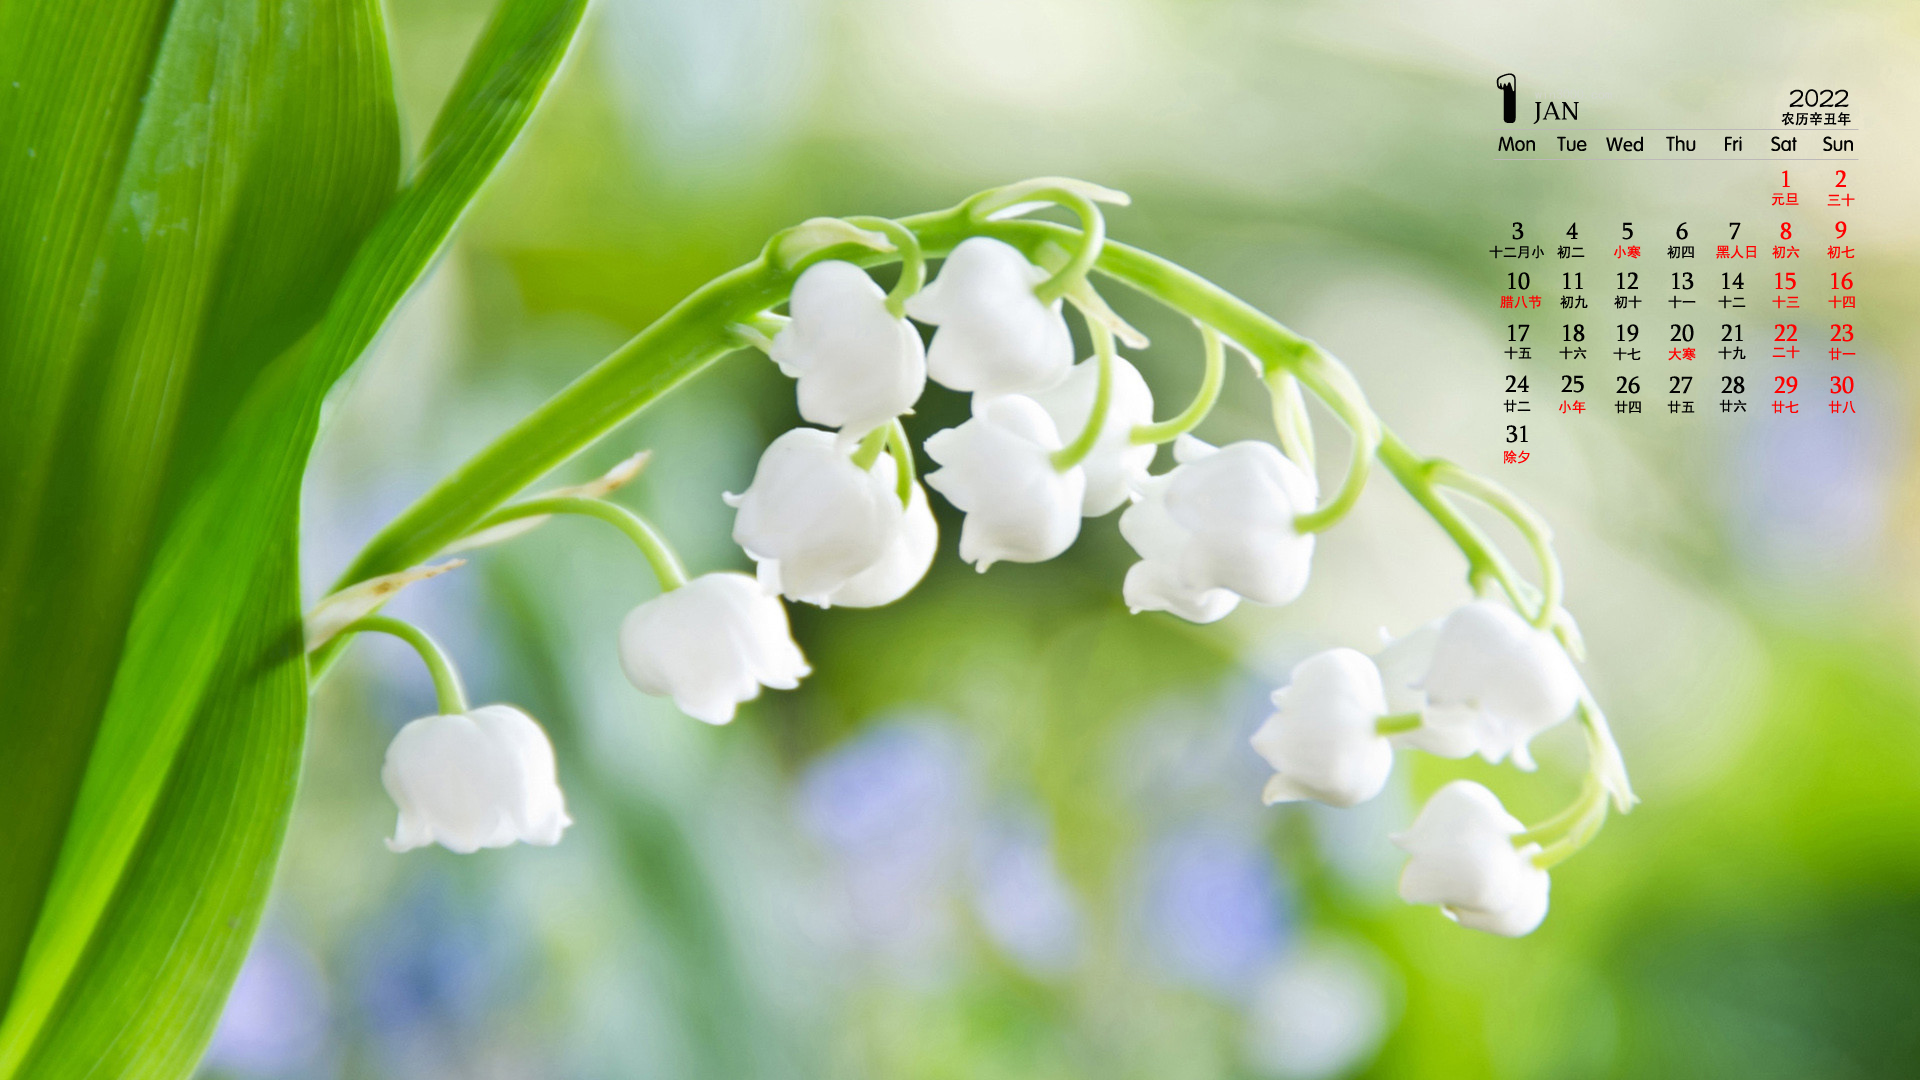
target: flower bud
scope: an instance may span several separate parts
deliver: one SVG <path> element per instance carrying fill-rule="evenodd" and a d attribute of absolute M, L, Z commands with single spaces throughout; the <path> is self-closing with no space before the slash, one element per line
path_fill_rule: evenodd
<path fill-rule="evenodd" d="M 1293 668 L 1289 685 L 1272 693 L 1276 711 L 1251 738 L 1252 746 L 1276 771 L 1264 790 L 1265 803 L 1311 799 L 1341 807 L 1350 807 L 1380 794 L 1394 763 L 1391 742 L 1376 731 L 1376 723 L 1386 712 L 1386 699 L 1380 675 L 1369 658 L 1353 649 L 1339 648 L 1313 655 Z"/>
<path fill-rule="evenodd" d="M 1424 628 L 1383 652 L 1381 669 L 1399 671 L 1422 695 L 1423 726 L 1398 737 L 1400 742 L 1444 757 L 1463 757 L 1476 753 L 1495 764 L 1511 755 L 1516 765 L 1529 771 L 1535 766 L 1526 746 L 1530 739 L 1568 717 L 1578 702 L 1583 685 L 1568 656 L 1551 633 L 1532 626 L 1509 607 L 1493 600 L 1478 600 L 1458 608 L 1434 627 Z"/>
<path fill-rule="evenodd" d="M 792 638 L 781 601 L 743 573 L 708 573 L 636 607 L 624 618 L 620 633 L 621 664 L 629 680 L 644 693 L 669 696 L 684 713 L 713 725 L 731 722 L 738 703 L 757 698 L 761 686 L 792 690 L 811 669 Z"/>
<path fill-rule="evenodd" d="M 1200 624 L 1223 618 L 1242 598 L 1265 604 L 1283 604 L 1297 598 L 1307 583 L 1315 537 L 1296 531 L 1293 518 L 1311 509 L 1318 489 L 1313 478 L 1268 443 L 1244 440 L 1218 449 L 1184 435 L 1175 444 L 1176 469 L 1138 484 L 1134 503 L 1119 519 L 1122 535 L 1142 558 L 1127 573 L 1123 593 L 1132 611 L 1165 610 Z"/>
<path fill-rule="evenodd" d="M 913 318 L 938 327 L 927 354 L 928 373 L 934 380 L 954 390 L 992 395 L 1035 392 L 1055 386 L 1065 377 L 1073 361 L 1072 342 L 1059 299 L 1044 304 L 1033 291 L 1048 275 L 1009 244 L 983 236 L 962 241 L 949 255 L 935 280 L 907 302 L 906 310 Z"/>
<path fill-rule="evenodd" d="M 799 275 L 790 300 L 791 321 L 773 338 L 770 355 L 784 373 L 796 379 L 799 412 L 808 422 L 845 430 L 856 437 L 882 425 L 910 409 L 920 396 L 926 382 L 926 357 L 919 333 L 906 319 L 894 316 L 887 308 L 885 294 L 860 267 L 836 260 L 817 263 Z"/>
<path fill-rule="evenodd" d="M 824 604 L 831 593 L 879 561 L 899 532 L 903 518 L 892 457 L 882 454 L 869 469 L 860 469 L 830 431 L 797 427 L 776 438 L 763 453 L 750 486 L 742 494 L 722 496 L 737 512 L 731 537 L 762 566 L 762 581 L 791 598 Z"/>
<path fill-rule="evenodd" d="M 389 744 L 381 777 L 384 786 L 400 810 L 394 837 L 386 842 L 391 851 L 401 852 L 435 843 L 461 854 L 522 842 L 545 846 L 555 845 L 570 822 L 557 781 L 553 749 L 541 727 L 520 710 L 507 705 L 488 705 L 460 714 L 430 716 L 407 723 Z"/>
<path fill-rule="evenodd" d="M 1135 445 L 1130 438 L 1134 427 L 1152 423 L 1154 403 L 1150 388 L 1133 364 L 1115 355 L 1108 411 L 1096 443 L 1080 464 L 1087 476 L 1082 516 L 1095 517 L 1109 513 L 1124 503 L 1136 484 L 1145 480 L 1157 449 L 1154 445 Z M 1032 396 L 1052 416 L 1062 440 L 1071 441 L 1083 430 L 1090 416 L 1097 391 L 1099 368 L 1097 359 L 1088 359 L 1074 366 L 1062 384 Z"/>
<path fill-rule="evenodd" d="M 1547 871 L 1534 865 L 1531 857 L 1541 850 L 1536 843 L 1515 847 L 1512 837 L 1526 830 L 1523 824 L 1506 812 L 1496 795 L 1480 784 L 1457 779 L 1434 793 L 1408 830 L 1391 837 L 1410 857 L 1400 880 L 1399 895 L 1410 904 L 1439 904 L 1446 915 L 1468 927 L 1511 937 L 1526 935 L 1540 924 L 1548 909 L 1550 879 Z"/>
<path fill-rule="evenodd" d="M 973 399 L 973 417 L 957 427 L 935 433 L 924 442 L 927 454 L 944 467 L 927 475 L 926 481 L 965 514 L 960 541 L 960 556 L 983 572 L 995 561 L 1040 562 L 1057 556 L 1070 546 L 1079 532 L 1086 479 L 1079 466 L 1062 472 L 1055 468 L 1051 455 L 1063 445 L 1048 412 L 1030 398 L 1014 395 L 988 398 L 977 394 Z"/>

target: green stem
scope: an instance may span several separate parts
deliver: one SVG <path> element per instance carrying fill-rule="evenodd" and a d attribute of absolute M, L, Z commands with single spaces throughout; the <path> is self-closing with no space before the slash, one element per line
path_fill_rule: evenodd
<path fill-rule="evenodd" d="M 1404 733 L 1418 729 L 1423 724 L 1423 716 L 1418 711 L 1381 716 L 1375 723 L 1376 733 L 1383 736 Z"/>
<path fill-rule="evenodd" d="M 1201 386 L 1192 401 L 1181 413 L 1165 421 L 1138 425 L 1131 431 L 1130 440 L 1137 445 L 1159 444 L 1172 441 L 1196 428 L 1210 413 L 1216 403 L 1224 381 L 1225 349 L 1220 333 L 1202 322 L 1199 326 L 1205 353 L 1205 365 Z"/>
<path fill-rule="evenodd" d="M 1601 797 L 1603 793 L 1597 779 L 1590 773 L 1583 781 L 1580 792 L 1569 805 L 1551 817 L 1512 837 L 1516 847 L 1530 843 L 1549 844 L 1566 832 L 1569 827 L 1589 813 L 1595 799 Z"/>
<path fill-rule="evenodd" d="M 869 470 L 877 460 L 880 453 L 887 444 L 891 434 L 889 426 L 883 425 L 867 433 L 858 444 L 852 456 L 852 463 L 863 471 Z"/>
<path fill-rule="evenodd" d="M 343 643 L 358 633 L 371 631 L 388 634 L 406 642 L 419 654 L 429 671 L 434 683 L 439 711 L 443 715 L 465 714 L 470 709 L 457 671 L 444 651 L 430 636 L 414 625 L 388 616 L 369 615 L 347 625 L 334 640 Z"/>
<path fill-rule="evenodd" d="M 897 417 L 888 426 L 889 441 L 896 468 L 896 490 L 904 508 L 910 506 L 916 480 L 916 468 L 912 446 L 902 423 Z"/>
<path fill-rule="evenodd" d="M 1608 813 L 1607 797 L 1598 783 L 1592 783 L 1583 788 L 1582 795 L 1568 811 L 1556 816 L 1551 828 L 1544 825 L 1513 837 L 1516 846 L 1545 841 L 1541 850 L 1533 855 L 1532 862 L 1541 869 L 1549 869 L 1566 859 L 1588 844 L 1601 830 Z"/>
<path fill-rule="evenodd" d="M 1111 401 L 1115 347 L 1113 332 L 1102 323 L 1089 319 L 1086 324 L 1094 345 L 1097 366 L 1097 380 L 1095 394 L 1087 421 L 1074 441 L 1052 454 L 1052 462 L 1057 471 L 1064 472 L 1080 464 L 1098 442 L 1106 423 Z"/>
<path fill-rule="evenodd" d="M 1454 543 L 1468 561 L 1468 581 L 1478 591 L 1485 582 L 1495 582 L 1503 589 L 1517 609 L 1525 611 L 1531 606 L 1531 591 L 1485 534 L 1442 494 L 1432 480 L 1432 471 L 1442 463 L 1435 460 L 1422 459 L 1390 432 L 1385 431 L 1378 453 L 1381 462 L 1415 501 L 1423 507 Z"/>
<path fill-rule="evenodd" d="M 685 584 L 688 579 L 684 567 L 658 530 L 639 515 L 615 503 L 581 496 L 546 496 L 537 497 L 503 507 L 484 518 L 473 531 L 477 532 L 519 519 L 557 514 L 572 514 L 592 517 L 612 524 L 630 538 L 646 559 L 662 591 L 670 591 Z"/>
<path fill-rule="evenodd" d="M 894 220 L 876 217 L 859 216 L 846 219 L 853 224 L 881 232 L 896 245 L 902 260 L 902 268 L 898 280 L 885 301 L 888 311 L 896 318 L 904 317 L 905 302 L 924 287 L 926 275 L 925 260 L 918 238 L 911 230 Z"/>
<path fill-rule="evenodd" d="M 1035 295 L 1044 303 L 1051 303 L 1071 293 L 1077 284 L 1084 280 L 1101 255 L 1106 239 L 1104 216 L 1094 201 L 1078 185 L 1042 180 L 1012 185 L 971 199 L 965 204 L 975 219 L 983 222 L 995 212 L 1023 203 L 1036 201 L 1056 203 L 1074 213 L 1081 223 L 1077 244 L 1070 247 L 1072 256 L 1067 263 L 1035 288 Z"/>
<path fill-rule="evenodd" d="M 1430 472 L 1434 483 L 1461 493 L 1493 509 L 1507 519 L 1525 538 L 1537 560 L 1541 573 L 1541 601 L 1532 620 L 1535 627 L 1549 629 L 1562 599 L 1563 581 L 1561 565 L 1552 547 L 1551 529 L 1547 522 L 1517 497 L 1496 482 L 1475 475 L 1450 462 L 1441 461 Z"/>
<path fill-rule="evenodd" d="M 774 337 L 792 320 L 788 317 L 771 312 L 760 312 L 732 325 L 729 329 L 740 345 L 753 348 L 765 354 L 771 355 Z"/>
<path fill-rule="evenodd" d="M 1316 461 L 1316 450 L 1313 430 L 1298 380 L 1289 371 L 1277 370 L 1268 374 L 1264 381 L 1269 389 L 1274 424 L 1282 451 L 1301 468 L 1312 474 Z"/>
<path fill-rule="evenodd" d="M 1383 432 L 1377 417 L 1367 405 L 1363 394 L 1349 372 L 1316 347 L 1291 373 L 1327 404 L 1349 429 L 1352 445 L 1350 466 L 1341 486 L 1331 500 L 1321 508 L 1295 518 L 1295 529 L 1303 534 L 1323 531 L 1340 521 L 1363 493 Z"/>

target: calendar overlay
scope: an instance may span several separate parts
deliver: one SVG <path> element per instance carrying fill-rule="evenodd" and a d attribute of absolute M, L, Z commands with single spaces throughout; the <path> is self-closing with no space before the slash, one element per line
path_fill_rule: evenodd
<path fill-rule="evenodd" d="M 1860 136 L 1849 90 L 1837 88 L 1786 89 L 1762 126 L 1718 128 L 1618 128 L 1581 125 L 1579 100 L 1521 100 L 1512 75 L 1503 75 L 1494 149 L 1499 161 L 1534 170 L 1586 169 L 1646 161 L 1684 209 L 1635 213 L 1615 207 L 1573 207 L 1551 218 L 1502 222 L 1480 257 L 1493 260 L 1488 297 L 1504 317 L 1500 462 L 1523 466 L 1541 453 L 1542 435 L 1564 425 L 1599 423 L 1708 425 L 1741 422 L 1790 422 L 1809 415 L 1856 416 L 1862 407 L 1856 320 L 1861 275 L 1856 271 Z M 1694 189 L 1707 201 L 1684 205 Z"/>

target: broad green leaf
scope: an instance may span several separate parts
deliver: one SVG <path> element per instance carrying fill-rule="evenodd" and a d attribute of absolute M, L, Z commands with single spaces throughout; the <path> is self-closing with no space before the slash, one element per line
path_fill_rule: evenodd
<path fill-rule="evenodd" d="M 0 761 L 23 763 L 0 789 L 0 994 L 11 991 L 44 903 L 61 847 L 152 553 L 243 394 L 270 362 L 308 331 L 397 182 L 397 127 L 378 13 L 370 0 L 144 0 L 105 4 L 6 3 L 0 5 L 0 221 L 0 597 Z"/>
<path fill-rule="evenodd" d="M 192 1068 L 258 921 L 296 785 L 307 694 L 297 595 L 296 531 L 299 485 L 323 398 L 441 249 L 463 211 L 523 127 L 572 37 L 584 0 L 506 0 L 480 41 L 428 142 L 420 168 L 365 236 L 319 321 L 233 397 L 239 408 L 197 452 L 204 467 L 180 486 L 180 503 L 145 574 L 63 846 L 0 1035 L 0 1076 L 177 1076 Z M 202 36 L 229 48 L 225 29 Z"/>

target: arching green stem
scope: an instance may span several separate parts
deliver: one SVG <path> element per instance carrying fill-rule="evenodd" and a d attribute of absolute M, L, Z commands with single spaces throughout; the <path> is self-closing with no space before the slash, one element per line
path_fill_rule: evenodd
<path fill-rule="evenodd" d="M 1198 323 L 1203 342 L 1205 364 L 1201 386 L 1189 405 L 1179 414 L 1165 421 L 1139 425 L 1133 428 L 1129 439 L 1137 446 L 1169 442 L 1192 431 L 1209 415 L 1217 401 L 1224 381 L 1225 349 L 1220 333 L 1204 323 Z"/>
<path fill-rule="evenodd" d="M 900 420 L 896 418 L 887 426 L 888 440 L 896 468 L 896 490 L 903 507 L 910 507 L 916 478 L 916 468 L 912 446 Z"/>
<path fill-rule="evenodd" d="M 1548 869 L 1563 861 L 1591 841 L 1604 824 L 1608 811 L 1608 802 L 1605 791 L 1598 782 L 1590 778 L 1573 805 L 1552 819 L 1515 836 L 1513 840 L 1517 847 L 1533 842 L 1543 844 L 1542 849 L 1531 857 L 1534 865 L 1542 869 Z"/>
<path fill-rule="evenodd" d="M 1349 429 L 1352 445 L 1351 461 L 1345 478 L 1333 498 L 1320 508 L 1295 518 L 1295 529 L 1303 534 L 1324 531 L 1342 519 L 1364 491 L 1382 436 L 1382 430 L 1377 417 L 1367 405 L 1363 394 L 1346 369 L 1315 348 L 1292 373 L 1327 404 Z"/>
<path fill-rule="evenodd" d="M 1583 781 L 1579 794 L 1569 805 L 1549 818 L 1538 823 L 1512 838 L 1515 846 L 1523 846 L 1529 843 L 1550 844 L 1561 836 L 1576 822 L 1589 813 L 1595 800 L 1602 798 L 1604 794 L 1597 778 L 1590 773 Z"/>
<path fill-rule="evenodd" d="M 1562 600 L 1563 585 L 1562 568 L 1552 546 L 1551 529 L 1547 522 L 1516 496 L 1496 482 L 1475 475 L 1450 462 L 1439 461 L 1429 473 L 1434 483 L 1461 493 L 1493 509 L 1507 519 L 1524 537 L 1536 558 L 1541 572 L 1541 599 L 1532 619 L 1534 625 L 1543 629 L 1550 628 Z"/>
<path fill-rule="evenodd" d="M 1073 441 L 1053 454 L 1052 462 L 1057 471 L 1064 472 L 1076 466 L 1086 458 L 1096 444 L 1106 424 L 1111 401 L 1115 345 L 1113 333 L 1102 323 L 1089 319 L 1086 324 L 1094 346 L 1097 366 L 1097 383 L 1090 413 L 1082 430 Z"/>
<path fill-rule="evenodd" d="M 343 643 L 360 632 L 376 632 L 388 634 L 404 641 L 418 653 L 428 669 L 435 687 L 438 709 L 442 715 L 462 714 L 470 710 L 463 686 L 456 669 L 442 648 L 424 631 L 405 621 L 382 615 L 369 615 L 348 624 L 335 639 Z"/>
<path fill-rule="evenodd" d="M 641 516 L 617 504 L 603 500 L 578 496 L 546 496 L 508 505 L 482 519 L 475 532 L 495 527 L 519 519 L 557 514 L 572 514 L 592 517 L 610 523 L 623 532 L 643 554 L 662 591 L 669 591 L 687 583 L 687 573 L 677 556 L 657 530 Z"/>
<path fill-rule="evenodd" d="M 1482 531 L 1445 497 L 1432 480 L 1432 473 L 1442 462 L 1420 458 L 1390 432 L 1385 432 L 1378 453 L 1381 462 L 1415 501 L 1421 505 L 1454 543 L 1468 561 L 1468 582 L 1477 591 L 1488 583 L 1498 584 L 1518 610 L 1527 611 L 1534 607 L 1534 593 Z"/>
<path fill-rule="evenodd" d="M 1286 370 L 1274 370 L 1264 380 L 1268 388 L 1275 428 L 1282 451 L 1301 468 L 1311 474 L 1316 466 L 1316 446 L 1312 425 L 1298 380 Z"/>
<path fill-rule="evenodd" d="M 1126 205 L 1129 199 L 1122 193 L 1065 178 L 1040 178 L 985 192 L 963 204 L 977 222 L 985 222 L 998 213 L 1033 203 L 1055 203 L 1074 213 L 1081 222 L 1080 233 L 1067 263 L 1035 288 L 1035 294 L 1044 303 L 1051 303 L 1068 295 L 1087 275 L 1100 257 L 1106 238 L 1104 217 L 1095 200 Z"/>
<path fill-rule="evenodd" d="M 886 308 L 896 318 L 903 317 L 905 303 L 924 286 L 926 276 L 924 256 L 917 235 L 895 220 L 877 217 L 857 216 L 846 219 L 853 224 L 883 233 L 893 242 L 901 255 L 902 267 L 898 280 L 886 299 Z"/>

